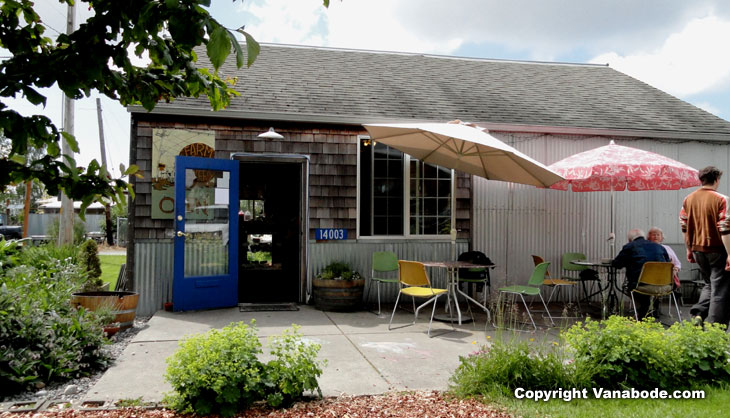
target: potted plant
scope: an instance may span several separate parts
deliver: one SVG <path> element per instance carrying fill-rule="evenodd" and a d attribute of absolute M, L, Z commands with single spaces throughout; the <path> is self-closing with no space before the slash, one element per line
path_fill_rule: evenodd
<path fill-rule="evenodd" d="M 113 321 L 109 320 L 109 323 L 115 322 L 119 323 L 120 329 L 125 329 L 133 326 L 139 296 L 138 292 L 122 291 L 114 291 L 102 290 L 100 262 L 98 255 L 98 245 L 92 240 L 88 240 L 80 247 L 80 262 L 87 274 L 87 280 L 81 292 L 73 293 L 71 297 L 71 305 L 77 307 L 82 307 L 88 311 L 95 311 L 108 308 L 114 315 Z"/>
<path fill-rule="evenodd" d="M 335 311 L 350 311 L 359 309 L 362 305 L 363 293 L 365 281 L 357 271 L 353 271 L 347 263 L 335 261 L 331 263 L 320 272 L 313 281 L 313 298 L 315 306 L 320 310 Z"/>

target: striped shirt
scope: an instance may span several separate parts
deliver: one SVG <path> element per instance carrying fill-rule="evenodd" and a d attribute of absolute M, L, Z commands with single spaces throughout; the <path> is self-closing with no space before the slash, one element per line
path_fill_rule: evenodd
<path fill-rule="evenodd" d="M 691 251 L 714 253 L 721 253 L 725 251 L 721 236 L 730 234 L 730 219 L 727 212 L 730 205 L 727 196 L 710 189 L 700 188 L 686 197 L 683 203 L 679 218 L 682 231 L 685 235 L 685 243 Z"/>

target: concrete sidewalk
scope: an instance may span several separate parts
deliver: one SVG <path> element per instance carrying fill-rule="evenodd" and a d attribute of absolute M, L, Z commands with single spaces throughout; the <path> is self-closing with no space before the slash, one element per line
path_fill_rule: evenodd
<path fill-rule="evenodd" d="M 238 308 L 179 313 L 159 311 L 149 320 L 146 328 L 138 333 L 117 361 L 87 393 L 85 400 L 112 400 L 141 398 L 146 401 L 159 402 L 171 388 L 163 377 L 166 367 L 165 359 L 177 349 L 179 340 L 186 335 L 204 332 L 236 322 L 249 323 L 254 317 L 264 346 L 268 337 L 278 335 L 293 323 L 298 324 L 305 339 L 321 344 L 319 357 L 328 361 L 319 382 L 325 396 L 378 394 L 391 391 L 412 390 L 447 390 L 449 378 L 459 363 L 459 357 L 476 351 L 487 341 L 486 334 L 493 338 L 500 333 L 489 326 L 485 335 L 485 316 L 476 316 L 476 323 L 465 323 L 452 329 L 450 324 L 434 321 L 431 339 L 427 335 L 429 312 L 421 312 L 417 324 L 388 331 L 389 313 L 379 316 L 368 312 L 340 313 L 319 311 L 310 306 L 299 305 L 299 311 L 261 312 L 239 312 Z M 394 327 L 412 323 L 413 314 L 399 310 L 393 322 Z M 546 333 L 526 334 L 526 338 L 539 338 L 555 339 L 559 330 L 552 329 Z"/>

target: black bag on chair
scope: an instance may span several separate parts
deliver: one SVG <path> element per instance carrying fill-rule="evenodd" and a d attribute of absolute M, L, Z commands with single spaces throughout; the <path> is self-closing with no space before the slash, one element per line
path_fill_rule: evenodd
<path fill-rule="evenodd" d="M 460 279 L 475 280 L 483 280 L 486 282 L 477 284 L 477 291 L 482 291 L 484 284 L 491 286 L 488 268 L 471 269 L 467 268 L 460 268 L 458 274 Z M 489 258 L 483 253 L 479 251 L 467 251 L 459 255 L 457 259 L 459 261 L 463 261 L 476 264 L 487 265 L 493 264 Z"/>

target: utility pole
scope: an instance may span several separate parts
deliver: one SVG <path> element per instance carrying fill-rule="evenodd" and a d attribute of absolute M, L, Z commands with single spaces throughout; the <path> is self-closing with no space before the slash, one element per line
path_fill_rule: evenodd
<path fill-rule="evenodd" d="M 103 127 L 103 120 L 102 115 L 101 100 L 97 96 L 96 100 L 97 114 L 99 132 L 99 136 L 101 153 L 102 166 L 105 172 L 108 166 L 107 165 L 105 147 L 105 141 Z M 105 202 L 105 212 L 106 238 L 108 246 L 112 246 L 114 243 L 110 210 L 110 206 L 108 202 Z"/>
<path fill-rule="evenodd" d="M 73 244 L 73 233 L 74 211 L 73 202 L 66 194 L 62 192 L 62 199 L 61 212 L 59 218 L 59 228 L 58 245 Z M 64 119 L 63 128 L 64 132 L 74 135 L 74 100 L 64 94 Z M 66 33 L 71 34 L 75 29 L 75 7 L 73 3 L 69 3 L 67 10 L 67 22 Z M 62 158 L 66 155 L 73 157 L 72 151 L 66 140 L 62 136 Z"/>

